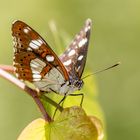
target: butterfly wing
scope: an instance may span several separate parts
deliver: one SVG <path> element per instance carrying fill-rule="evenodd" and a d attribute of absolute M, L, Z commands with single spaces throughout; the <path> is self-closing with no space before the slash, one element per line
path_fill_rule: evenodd
<path fill-rule="evenodd" d="M 71 79 L 77 79 L 77 77 L 80 79 L 84 70 L 85 65 L 86 61 L 87 54 L 89 41 L 90 36 L 91 24 L 91 20 L 89 19 L 87 19 L 84 26 L 77 35 L 76 35 L 74 39 L 69 46 L 65 51 L 60 57 L 61 60 L 65 66 L 69 74 Z"/>
<path fill-rule="evenodd" d="M 13 23 L 12 28 L 12 35 L 14 39 L 14 65 L 16 74 L 18 77 L 20 79 L 29 81 L 35 84 L 40 90 L 49 92 L 53 90 L 57 92 L 57 89 L 59 89 L 61 84 L 65 83 L 64 82 L 69 80 L 69 77 L 67 71 L 62 63 L 57 56 L 49 46 L 43 39 L 40 35 L 29 26 L 23 22 L 21 21 L 17 21 Z"/>

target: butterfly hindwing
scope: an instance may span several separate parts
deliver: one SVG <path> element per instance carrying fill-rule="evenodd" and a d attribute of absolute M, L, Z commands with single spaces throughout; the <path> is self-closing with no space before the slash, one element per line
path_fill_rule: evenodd
<path fill-rule="evenodd" d="M 61 86 L 60 85 L 69 79 L 68 73 L 62 63 L 57 56 L 49 46 L 43 39 L 39 34 L 26 24 L 21 21 L 17 21 L 13 23 L 12 28 L 12 35 L 14 38 L 14 63 L 15 71 L 19 79 L 26 80 L 34 83 L 40 90 L 46 91 L 50 92 L 51 88 L 55 90 L 56 89 L 58 88 L 57 85 Z"/>
<path fill-rule="evenodd" d="M 74 39 L 69 46 L 65 51 L 60 57 L 61 60 L 65 66 L 70 76 L 73 80 L 76 79 L 80 79 L 81 77 L 85 66 L 87 54 L 89 41 L 90 36 L 91 24 L 91 20 L 89 19 L 87 20 L 86 21 L 86 22 L 84 26 L 80 31 L 75 37 Z"/>

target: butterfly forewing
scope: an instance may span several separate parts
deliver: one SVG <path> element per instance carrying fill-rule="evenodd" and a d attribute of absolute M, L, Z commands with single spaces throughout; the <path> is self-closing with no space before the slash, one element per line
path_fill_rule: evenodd
<path fill-rule="evenodd" d="M 60 57 L 60 60 L 57 56 L 49 46 L 38 33 L 33 30 L 30 26 L 21 21 L 16 21 L 12 26 L 12 33 L 14 40 L 14 65 L 16 74 L 19 79 L 26 80 L 32 82 L 40 91 L 51 92 L 55 92 L 60 94 L 65 95 L 69 94 L 76 90 L 80 90 L 83 85 L 83 82 L 81 78 L 85 66 L 88 48 L 89 38 L 90 37 L 91 21 L 92 20 L 88 19 L 85 24 L 85 25 L 81 30 L 75 37 L 74 39 L 69 46 L 65 51 Z"/>
<path fill-rule="evenodd" d="M 54 90 L 58 88 L 57 86 L 69 80 L 69 77 L 67 72 L 64 66 L 57 56 L 49 46 L 42 38 L 41 36 L 30 27 L 28 25 L 21 21 L 17 21 L 13 23 L 12 28 L 12 35 L 14 38 L 14 51 L 15 49 L 14 56 L 14 63 L 15 71 L 19 79 L 30 81 L 34 83 L 39 89 L 45 91 L 49 91 L 52 87 Z"/>
<path fill-rule="evenodd" d="M 65 51 L 60 57 L 61 60 L 65 66 L 70 76 L 73 80 L 76 79 L 80 79 L 81 77 L 85 66 L 87 54 L 89 41 L 90 36 L 91 24 L 91 20 L 89 19 L 87 20 L 86 21 L 86 22 L 84 26 L 80 31 L 75 37 L 69 46 Z"/>

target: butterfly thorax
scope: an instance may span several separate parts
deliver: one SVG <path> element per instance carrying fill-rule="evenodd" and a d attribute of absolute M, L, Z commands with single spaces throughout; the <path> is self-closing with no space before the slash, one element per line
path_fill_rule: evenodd
<path fill-rule="evenodd" d="M 83 80 L 70 80 L 68 81 L 67 81 L 61 85 L 60 89 L 59 87 L 59 92 L 58 93 L 62 95 L 68 95 L 74 92 L 75 91 L 80 90 L 83 86 L 84 83 Z"/>

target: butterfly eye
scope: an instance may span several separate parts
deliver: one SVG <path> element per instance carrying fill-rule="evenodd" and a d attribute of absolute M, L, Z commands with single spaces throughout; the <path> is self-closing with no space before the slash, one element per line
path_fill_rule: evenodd
<path fill-rule="evenodd" d="M 82 80 L 78 80 L 75 84 L 75 85 L 78 89 L 79 91 L 81 89 L 84 83 Z"/>

